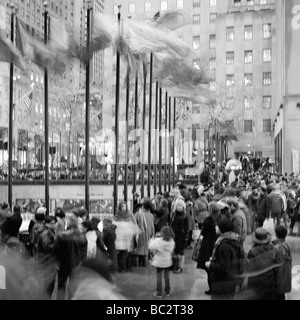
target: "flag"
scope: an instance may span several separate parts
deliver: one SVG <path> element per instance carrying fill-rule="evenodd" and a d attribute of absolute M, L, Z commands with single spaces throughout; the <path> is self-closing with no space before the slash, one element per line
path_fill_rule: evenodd
<path fill-rule="evenodd" d="M 31 113 L 32 107 L 33 94 L 33 90 L 32 90 L 29 95 L 26 95 L 23 101 L 25 106 L 26 106 L 28 113 L 29 114 Z"/>
<path fill-rule="evenodd" d="M 13 44 L 10 40 L 1 36 L 0 37 L 0 61 L 9 63 L 13 63 L 16 66 L 22 70 L 25 71 L 26 67 L 26 65 L 21 53 Z"/>
<path fill-rule="evenodd" d="M 133 110 L 130 110 L 129 113 L 128 117 L 128 121 L 131 121 L 133 118 L 134 114 Z"/>
<path fill-rule="evenodd" d="M 37 40 L 31 35 L 27 32 L 24 23 L 17 18 L 16 21 L 16 47 L 20 50 L 21 54 L 29 59 L 34 63 L 40 67 L 59 73 L 63 73 L 65 70 L 65 60 L 63 56 L 59 51 L 55 50 L 50 50 L 49 46 Z"/>
<path fill-rule="evenodd" d="M 189 116 L 187 112 L 183 112 L 182 115 L 182 117 L 184 121 L 188 121 L 189 120 Z"/>
<path fill-rule="evenodd" d="M 50 37 L 49 41 L 51 50 L 57 50 L 63 54 L 70 58 L 74 58 L 78 59 L 84 63 L 88 63 L 91 58 L 92 58 L 94 53 L 104 49 L 108 47 L 112 44 L 112 32 L 111 32 L 114 28 L 112 19 L 107 17 L 107 16 L 99 13 L 95 13 L 93 19 L 93 23 L 91 35 L 90 47 L 82 46 L 75 38 L 71 32 L 67 31 L 65 24 L 60 20 L 56 18 L 51 17 L 51 30 Z"/>
<path fill-rule="evenodd" d="M 161 16 L 160 15 L 160 11 L 158 11 L 153 17 L 151 20 L 153 22 L 158 20 Z"/>
<path fill-rule="evenodd" d="M 102 114 L 100 113 L 96 115 L 92 120 L 93 120 L 95 124 L 97 129 L 100 130 L 102 129 Z"/>
<path fill-rule="evenodd" d="M 25 105 L 27 110 L 28 114 L 30 114 L 32 109 L 33 93 L 33 89 L 32 89 L 28 92 L 15 103 L 14 105 L 21 104 Z"/>
<path fill-rule="evenodd" d="M 177 10 L 175 11 L 170 11 L 160 16 L 160 12 L 157 12 L 151 21 L 154 25 L 155 27 L 168 29 L 173 31 L 182 27 L 187 24 L 191 24 L 191 20 L 190 17 L 186 14 Z"/>

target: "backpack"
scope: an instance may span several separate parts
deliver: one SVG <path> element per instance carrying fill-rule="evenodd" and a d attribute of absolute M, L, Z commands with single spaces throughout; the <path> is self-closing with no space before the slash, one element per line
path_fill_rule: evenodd
<path fill-rule="evenodd" d="M 33 226 L 30 233 L 30 241 L 33 254 L 36 254 L 38 249 L 38 244 L 39 238 L 42 233 L 45 229 L 45 225 L 44 224 L 40 222 L 36 222 Z"/>

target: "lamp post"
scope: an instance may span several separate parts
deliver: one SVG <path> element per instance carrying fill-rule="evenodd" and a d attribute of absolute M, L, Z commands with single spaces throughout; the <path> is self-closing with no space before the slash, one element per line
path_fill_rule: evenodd
<path fill-rule="evenodd" d="M 8 146 L 8 203 L 11 209 L 12 207 L 12 169 L 13 163 L 12 159 L 13 153 L 13 111 L 14 107 L 13 100 L 13 83 L 14 71 L 14 67 L 13 63 L 10 63 L 10 81 L 9 102 L 9 133 Z M 14 33 L 15 13 L 15 8 L 14 4 L 11 4 L 11 41 L 14 42 Z"/>
<path fill-rule="evenodd" d="M 89 213 L 89 159 L 90 159 L 89 155 L 90 125 L 90 58 L 90 16 L 92 9 L 90 5 L 90 1 L 88 1 L 87 16 L 87 44 L 86 44 L 88 52 L 88 60 L 86 66 L 86 103 L 85 101 L 86 106 L 85 123 L 86 127 L 85 134 L 85 208 Z"/>
<path fill-rule="evenodd" d="M 44 102 L 45 106 L 44 111 L 45 133 L 45 204 L 47 210 L 45 214 L 49 215 L 49 120 L 48 99 L 48 71 L 46 67 L 44 70 Z M 45 1 L 43 4 L 44 8 L 44 41 L 45 45 L 47 45 L 48 39 L 48 12 L 47 8 L 49 4 Z"/>
<path fill-rule="evenodd" d="M 114 200 L 114 213 L 116 213 L 118 200 L 118 183 L 119 161 L 119 157 L 118 153 L 119 143 L 119 116 L 120 94 L 120 53 L 121 52 L 117 51 L 116 64 L 116 87 L 115 118 L 115 160 L 114 181 L 114 190 L 113 194 Z M 120 31 L 121 13 L 120 11 L 122 7 L 122 5 L 118 5 L 119 12 L 118 13 L 118 23 L 119 33 Z"/>

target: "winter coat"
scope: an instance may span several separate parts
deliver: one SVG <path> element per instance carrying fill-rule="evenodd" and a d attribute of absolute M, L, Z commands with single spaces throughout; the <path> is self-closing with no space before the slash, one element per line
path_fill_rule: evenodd
<path fill-rule="evenodd" d="M 153 239 L 153 238 L 149 240 L 149 250 L 153 251 L 154 252 L 154 256 L 152 261 L 152 265 L 155 267 L 160 268 L 167 268 L 173 265 L 172 257 L 172 254 L 175 247 L 175 243 L 173 239 L 171 239 L 168 241 L 164 240 L 162 237 L 158 237 Z"/>
<path fill-rule="evenodd" d="M 37 245 L 37 254 L 36 256 L 40 264 L 44 264 L 45 265 L 50 263 L 54 263 L 54 246 L 57 235 L 57 231 L 55 226 L 50 224 L 46 224 L 43 230 L 39 236 L 39 237 Z"/>
<path fill-rule="evenodd" d="M 134 251 L 134 255 L 148 256 L 148 243 L 151 237 L 155 235 L 154 220 L 152 213 L 143 209 L 140 209 L 135 215 L 138 227 L 139 227 L 139 232 L 138 237 L 137 246 Z"/>
<path fill-rule="evenodd" d="M 205 269 L 205 262 L 209 261 L 212 255 L 213 249 L 216 241 L 218 237 L 216 233 L 215 223 L 213 219 L 209 216 L 204 220 L 201 231 L 202 239 L 199 255 L 199 257 L 197 263 L 197 268 Z"/>
<path fill-rule="evenodd" d="M 168 207 L 164 208 L 160 208 L 156 210 L 152 210 L 152 213 L 154 217 L 154 221 L 155 231 L 156 233 L 160 232 L 162 227 L 168 225 L 169 219 L 170 218 L 169 209 Z"/>
<path fill-rule="evenodd" d="M 252 248 L 248 251 L 248 259 L 249 263 L 248 268 L 249 275 L 248 280 L 248 289 L 250 296 L 249 298 L 253 300 L 270 300 L 276 291 L 278 270 L 280 263 L 280 257 L 279 253 L 271 243 L 267 244 L 254 244 Z"/>
<path fill-rule="evenodd" d="M 70 275 L 73 270 L 86 258 L 87 254 L 87 246 L 88 244 L 86 236 L 78 230 L 68 230 L 63 232 L 57 236 L 54 246 L 54 253 L 59 263 L 59 272 L 65 275 Z"/>
<path fill-rule="evenodd" d="M 267 196 L 262 194 L 258 200 L 257 207 L 257 218 L 260 220 L 264 220 L 268 217 L 267 200 Z"/>
<path fill-rule="evenodd" d="M 88 241 L 87 248 L 87 258 L 92 258 L 96 257 L 97 251 L 97 236 L 96 231 L 92 230 L 94 231 L 89 231 L 86 233 L 87 243 Z"/>
<path fill-rule="evenodd" d="M 273 191 L 267 197 L 267 211 L 268 215 L 271 211 L 271 214 L 281 215 L 283 211 L 284 207 L 284 203 L 283 198 L 280 194 Z"/>
<path fill-rule="evenodd" d="M 239 240 L 239 236 L 235 233 L 230 232 L 221 235 L 215 244 L 213 254 L 209 268 L 212 276 L 212 299 L 220 299 L 224 300 L 233 299 L 238 281 L 238 274 L 239 274 L 237 265 L 239 248 L 240 246 Z"/>
<path fill-rule="evenodd" d="M 241 209 L 237 209 L 232 215 L 231 220 L 233 223 L 234 227 L 234 231 L 239 235 L 240 235 L 240 239 L 242 242 L 246 239 L 247 233 L 247 222 L 246 217 L 244 213 Z"/>
<path fill-rule="evenodd" d="M 194 204 L 193 209 L 195 221 L 201 224 L 202 224 L 204 220 L 208 215 L 208 204 L 207 200 L 203 197 L 200 197 L 194 201 Z"/>
<path fill-rule="evenodd" d="M 129 252 L 133 250 L 133 237 L 134 237 L 139 233 L 139 229 L 136 223 L 132 222 L 132 220 L 126 220 L 128 221 L 122 220 L 114 220 L 114 222 L 113 222 L 116 226 L 116 235 L 115 246 L 116 250 L 122 250 L 127 251 Z"/>
<path fill-rule="evenodd" d="M 185 212 L 186 211 L 181 212 L 175 211 L 175 216 L 172 222 L 171 223 L 171 227 L 175 235 L 175 244 L 177 249 L 182 250 L 185 248 L 188 237 L 188 231 L 189 233 L 188 224 L 188 218 Z"/>
<path fill-rule="evenodd" d="M 276 293 L 279 294 L 283 294 L 291 292 L 292 288 L 292 256 L 291 251 L 289 245 L 285 242 L 280 242 L 276 243 L 276 241 L 274 244 L 276 249 L 279 251 L 281 260 L 280 265 L 277 276 L 277 284 Z"/>

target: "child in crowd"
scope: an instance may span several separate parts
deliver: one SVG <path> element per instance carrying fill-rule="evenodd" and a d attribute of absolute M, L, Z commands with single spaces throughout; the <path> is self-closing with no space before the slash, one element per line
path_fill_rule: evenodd
<path fill-rule="evenodd" d="M 161 230 L 161 236 L 154 238 L 150 239 L 149 244 L 149 250 L 154 253 L 152 264 L 156 269 L 156 290 L 153 295 L 156 297 L 162 298 L 162 276 L 164 273 L 165 285 L 165 292 L 167 297 L 170 297 L 170 267 L 173 265 L 172 254 L 175 247 L 174 237 L 174 233 L 171 227 L 167 226 L 163 226 Z"/>

